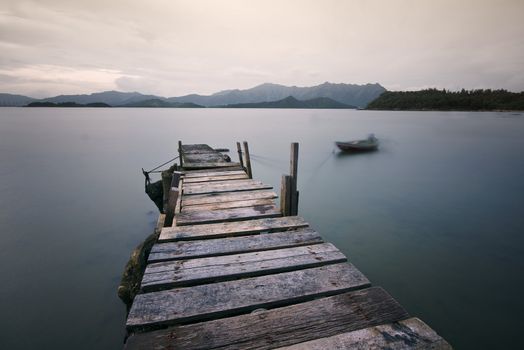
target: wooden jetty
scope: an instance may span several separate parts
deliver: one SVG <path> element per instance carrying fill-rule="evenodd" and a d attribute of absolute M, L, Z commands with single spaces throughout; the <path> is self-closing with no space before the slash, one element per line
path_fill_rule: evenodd
<path fill-rule="evenodd" d="M 179 142 L 181 171 L 173 174 L 165 215 L 160 216 L 161 232 L 149 255 L 139 294 L 135 297 L 127 319 L 128 336 L 125 349 L 377 349 L 451 349 L 449 344 L 418 318 L 414 318 L 382 288 L 374 286 L 335 246 L 323 240 L 304 218 L 297 216 L 298 192 L 296 188 L 298 144 L 292 144 L 290 175 L 283 175 L 279 207 L 275 202 L 277 195 L 269 185 L 252 179 L 248 145 L 244 141 L 244 152 L 238 142 L 239 163 L 230 162 L 223 154 L 206 145 L 183 145 Z"/>

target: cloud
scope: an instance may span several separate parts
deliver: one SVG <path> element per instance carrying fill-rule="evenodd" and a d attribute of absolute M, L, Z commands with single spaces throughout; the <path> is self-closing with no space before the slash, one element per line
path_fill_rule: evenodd
<path fill-rule="evenodd" d="M 524 2 L 516 0 L 480 0 L 417 2 L 407 0 L 375 1 L 352 0 L 298 1 L 255 0 L 247 2 L 241 0 L 205 1 L 156 0 L 148 3 L 138 0 L 88 1 L 47 0 L 43 1 L 3 0 L 0 7 L 0 74 L 4 75 L 2 90 L 19 92 L 46 91 L 50 94 L 88 92 L 114 88 L 173 96 L 196 92 L 206 94 L 224 89 L 249 87 L 265 82 L 305 86 L 327 81 L 355 83 L 379 82 L 389 88 L 404 89 L 417 86 L 456 87 L 487 87 L 524 90 L 521 68 L 524 62 L 524 23 L 520 18 L 524 10 Z"/>

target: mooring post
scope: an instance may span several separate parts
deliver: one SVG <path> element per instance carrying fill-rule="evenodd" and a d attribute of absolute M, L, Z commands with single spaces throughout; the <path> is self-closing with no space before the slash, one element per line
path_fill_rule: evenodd
<path fill-rule="evenodd" d="M 247 141 L 243 141 L 245 157 L 246 168 L 248 175 L 249 178 L 252 179 L 252 170 L 251 166 L 249 150 Z"/>
<path fill-rule="evenodd" d="M 172 178 L 173 174 L 167 170 L 163 171 L 162 171 L 161 175 L 162 179 L 163 199 L 163 212 L 166 213 L 166 211 L 168 200 L 169 193 L 172 181 Z"/>
<path fill-rule="evenodd" d="M 291 195 L 290 188 L 292 180 L 290 175 L 282 175 L 281 185 L 280 204 L 280 209 L 283 217 L 284 216 L 290 216 L 290 205 Z"/>
<path fill-rule="evenodd" d="M 290 186 L 290 215 L 294 216 L 298 215 L 298 198 L 299 194 L 297 188 L 298 159 L 299 143 L 293 142 L 291 145 L 290 168 L 291 185 Z"/>
<path fill-rule="evenodd" d="M 183 163 L 182 150 L 182 142 L 180 139 L 178 142 L 178 149 L 180 165 L 181 169 L 183 167 Z"/>
<path fill-rule="evenodd" d="M 241 146 L 240 142 L 236 142 L 237 148 L 239 159 L 240 166 L 244 169 L 244 164 L 242 152 Z"/>
<path fill-rule="evenodd" d="M 172 226 L 175 213 L 176 206 L 179 194 L 179 184 L 182 173 L 183 172 L 175 171 L 172 176 L 171 184 L 168 195 L 168 199 L 166 208 L 165 213 L 165 217 L 164 226 Z"/>

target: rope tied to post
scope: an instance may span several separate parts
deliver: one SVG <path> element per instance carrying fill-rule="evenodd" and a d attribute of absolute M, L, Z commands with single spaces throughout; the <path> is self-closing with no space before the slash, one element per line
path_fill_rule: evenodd
<path fill-rule="evenodd" d="M 161 173 L 165 171 L 171 172 L 176 169 L 176 165 L 164 170 L 157 170 L 160 168 L 174 161 L 180 157 L 177 156 L 167 161 L 148 171 L 146 171 L 142 167 L 142 172 L 145 178 L 145 192 L 158 208 L 160 212 L 163 212 L 163 199 L 164 195 L 163 184 L 162 179 L 154 183 L 151 182 L 150 173 Z"/>

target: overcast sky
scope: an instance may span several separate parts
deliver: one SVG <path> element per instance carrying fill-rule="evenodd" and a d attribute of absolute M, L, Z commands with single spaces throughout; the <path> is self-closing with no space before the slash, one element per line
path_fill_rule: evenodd
<path fill-rule="evenodd" d="M 170 0 L 40 0 L 0 0 L 0 92 L 18 93 L 38 97 L 60 94 L 85 93 L 107 90 L 136 91 L 167 96 L 176 96 L 191 93 L 209 94 L 223 89 L 247 88 L 266 82 L 302 86 L 316 85 L 325 81 L 351 83 L 379 83 L 391 90 L 416 89 L 431 87 L 454 89 L 465 88 L 503 88 L 515 91 L 524 91 L 524 0 L 411 0 L 340 0 L 277 0 L 180 1 Z"/>

